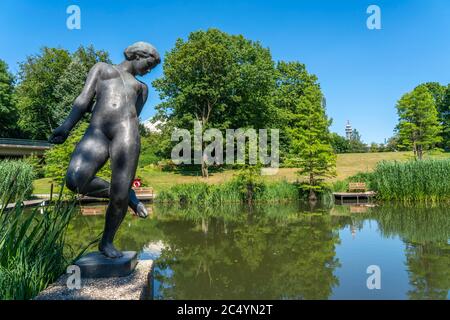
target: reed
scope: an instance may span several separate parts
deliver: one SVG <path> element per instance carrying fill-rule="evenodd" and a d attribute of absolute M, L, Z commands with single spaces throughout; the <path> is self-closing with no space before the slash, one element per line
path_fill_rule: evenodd
<path fill-rule="evenodd" d="M 450 160 L 447 159 L 443 160 L 430 160 L 399 162 L 380 162 L 371 176 L 373 187 L 377 193 L 377 198 L 381 200 L 390 200 L 406 202 L 419 202 L 432 203 L 444 201 L 450 201 Z"/>
<path fill-rule="evenodd" d="M 32 192 L 33 187 L 32 183 L 35 176 L 32 165 L 22 161 L 10 160 L 4 160 L 0 162 L 0 195 L 8 195 L 9 199 L 8 200 L 13 202 L 22 199 L 26 199 L 30 197 Z M 2 203 L 3 197 L 0 200 L 0 204 Z"/>
<path fill-rule="evenodd" d="M 11 299 L 20 300 L 31 299 L 44 289 L 65 271 L 66 266 L 68 265 L 82 253 L 76 255 L 72 249 L 65 244 L 65 236 L 69 223 L 76 211 L 76 204 L 57 201 L 53 206 L 39 207 L 29 212 L 22 205 L 22 201 L 29 191 L 20 188 L 30 188 L 29 181 L 31 174 L 28 165 L 18 162 L 1 163 L 3 167 L 12 169 L 2 181 L 2 186 L 0 192 L 0 202 L 4 204 L 16 199 L 16 206 L 11 209 L 4 205 L 0 208 L 0 300 Z"/>
<path fill-rule="evenodd" d="M 195 204 L 216 205 L 231 202 L 237 203 L 242 202 L 248 202 L 246 185 L 244 185 L 237 179 L 221 184 L 194 183 L 177 185 L 162 191 L 158 195 L 156 201 L 162 203 L 178 203 Z M 297 185 L 284 181 L 277 182 L 266 182 L 259 184 L 251 195 L 251 201 L 262 202 L 269 202 L 273 203 L 278 202 L 294 201 L 299 199 L 299 191 Z"/>

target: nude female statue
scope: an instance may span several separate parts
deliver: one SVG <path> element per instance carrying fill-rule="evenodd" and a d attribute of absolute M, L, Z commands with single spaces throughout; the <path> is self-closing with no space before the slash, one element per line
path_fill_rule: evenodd
<path fill-rule="evenodd" d="M 160 57 L 156 49 L 150 44 L 143 42 L 138 42 L 128 47 L 124 52 L 125 60 L 118 65 L 111 65 L 101 62 L 94 65 L 89 73 L 84 87 L 81 93 L 77 98 L 69 115 L 63 124 L 53 131 L 49 141 L 56 144 L 61 144 L 66 140 L 71 130 L 86 112 L 92 112 L 90 124 L 83 138 L 77 145 L 72 155 L 66 177 L 66 184 L 69 189 L 80 194 L 94 197 L 109 198 L 109 203 L 107 209 L 103 236 L 99 245 L 99 250 L 106 256 L 112 258 L 122 257 L 122 253 L 114 247 L 113 242 L 116 233 L 126 214 L 128 205 L 140 217 L 145 218 L 148 214 L 144 206 L 137 198 L 131 187 L 135 175 L 140 149 L 140 137 L 138 127 L 138 117 L 146 101 L 148 94 L 148 87 L 134 77 L 138 75 L 143 76 L 160 63 Z M 95 176 L 108 159 L 110 157 L 112 175 L 110 183 L 100 178 Z"/>

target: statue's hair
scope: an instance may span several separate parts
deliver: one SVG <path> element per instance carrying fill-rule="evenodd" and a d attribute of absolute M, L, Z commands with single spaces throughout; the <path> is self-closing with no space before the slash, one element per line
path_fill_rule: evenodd
<path fill-rule="evenodd" d="M 154 55 L 158 57 L 159 57 L 159 55 L 155 47 L 150 44 L 145 42 L 140 41 L 131 45 L 125 49 L 124 54 L 125 58 L 128 60 L 132 60 L 136 59 L 137 56 L 144 57 L 149 57 L 150 55 Z"/>

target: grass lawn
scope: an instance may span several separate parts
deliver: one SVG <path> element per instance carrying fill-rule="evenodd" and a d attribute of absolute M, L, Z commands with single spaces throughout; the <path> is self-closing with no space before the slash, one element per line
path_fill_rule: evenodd
<path fill-rule="evenodd" d="M 387 152 L 385 153 L 370 153 L 348 154 L 339 154 L 337 158 L 337 176 L 329 181 L 342 180 L 359 172 L 364 172 L 371 171 L 379 161 L 386 160 L 394 160 L 403 161 L 414 158 L 412 152 Z M 149 168 L 140 168 L 137 173 L 137 177 L 141 178 L 145 186 L 153 187 L 157 191 L 165 189 L 176 184 L 198 182 L 205 182 L 201 175 L 200 171 L 192 173 L 164 172 Z M 219 172 L 212 172 L 206 182 L 210 183 L 219 183 L 227 181 L 231 179 L 236 172 L 233 170 L 224 170 Z M 297 177 L 295 168 L 281 168 L 275 176 L 266 177 L 266 179 L 275 180 L 280 180 L 295 181 Z M 34 194 L 46 194 L 50 193 L 51 178 L 38 179 L 34 181 Z M 427 155 L 424 157 L 440 159 L 445 158 L 450 158 L 450 153 L 437 153 Z M 57 192 L 56 187 L 54 192 Z"/>

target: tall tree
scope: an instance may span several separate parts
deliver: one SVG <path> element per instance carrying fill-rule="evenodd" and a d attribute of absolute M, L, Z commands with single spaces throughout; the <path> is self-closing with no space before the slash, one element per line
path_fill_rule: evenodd
<path fill-rule="evenodd" d="M 442 127 L 443 147 L 449 149 L 450 149 L 450 85 L 449 83 L 445 89 L 445 92 L 441 101 L 437 106 L 438 111 L 440 120 L 443 128 Z"/>
<path fill-rule="evenodd" d="M 26 61 L 20 64 L 19 77 L 19 83 L 16 90 L 16 97 L 20 113 L 19 126 L 34 139 L 46 139 L 53 129 L 57 127 L 65 113 L 69 110 L 74 99 L 80 92 L 88 71 L 93 64 L 98 61 L 105 61 L 109 58 L 105 51 L 95 51 L 92 46 L 87 48 L 81 47 L 73 54 L 64 49 L 44 47 L 39 54 L 28 57 Z"/>
<path fill-rule="evenodd" d="M 17 126 L 18 114 L 17 109 L 13 95 L 14 87 L 14 79 L 12 75 L 8 70 L 7 63 L 0 59 L 0 137 L 18 137 L 18 130 Z"/>
<path fill-rule="evenodd" d="M 331 136 L 329 130 L 332 121 L 327 117 L 325 108 L 323 103 L 324 99 L 316 76 L 308 74 L 304 64 L 297 62 L 280 62 L 277 67 L 278 74 L 276 104 L 282 114 L 283 128 L 289 138 L 290 152 L 289 161 L 301 168 L 298 172 L 301 176 L 306 177 L 306 182 L 302 185 L 304 189 L 309 190 L 309 200 L 316 200 L 316 192 L 322 188 L 323 178 L 335 175 L 335 164 L 336 158 L 331 145 Z"/>
<path fill-rule="evenodd" d="M 240 35 L 230 35 L 215 29 L 204 30 L 191 33 L 186 41 L 178 39 L 173 49 L 166 55 L 163 68 L 165 76 L 153 82 L 154 87 L 160 92 L 160 96 L 163 101 L 157 108 L 160 118 L 164 119 L 170 125 L 180 128 L 191 128 L 195 119 L 201 123 L 203 130 L 213 127 L 218 129 L 248 127 L 265 128 L 268 122 L 272 119 L 270 95 L 273 89 L 274 75 L 274 67 L 270 52 L 258 43 L 246 39 Z M 202 176 L 208 177 L 208 170 L 206 162 L 202 158 Z"/>
<path fill-rule="evenodd" d="M 331 133 L 330 140 L 333 149 L 335 153 L 340 154 L 345 153 L 349 153 L 350 148 L 350 144 L 348 140 L 344 137 L 336 133 Z"/>
<path fill-rule="evenodd" d="M 450 84 L 446 87 L 437 82 L 429 82 L 419 85 L 419 87 L 424 87 L 428 89 L 432 96 L 436 106 L 438 113 L 438 118 L 442 126 L 442 134 L 443 139 L 442 143 L 437 144 L 440 147 L 450 147 L 450 97 L 448 97 L 449 93 Z"/>
<path fill-rule="evenodd" d="M 74 101 L 82 90 L 89 70 L 98 62 L 102 62 L 111 63 L 108 53 L 102 50 L 97 50 L 92 46 L 85 47 L 81 46 L 71 56 L 71 61 L 60 77 L 57 84 L 54 89 L 55 103 L 54 107 L 52 109 L 52 119 L 59 125 L 63 122 L 70 112 Z"/>
<path fill-rule="evenodd" d="M 432 148 L 438 143 L 442 141 L 441 132 L 441 127 L 438 120 L 438 115 L 435 102 L 431 93 L 425 86 L 418 86 L 413 91 L 402 96 L 396 105 L 399 118 L 399 122 L 397 128 L 401 142 L 404 146 L 411 147 L 418 159 L 422 159 L 424 150 Z"/>
<path fill-rule="evenodd" d="M 362 153 L 366 152 L 370 149 L 369 148 L 362 140 L 362 139 L 361 135 L 357 129 L 353 129 L 349 142 L 349 152 L 354 153 Z"/>

